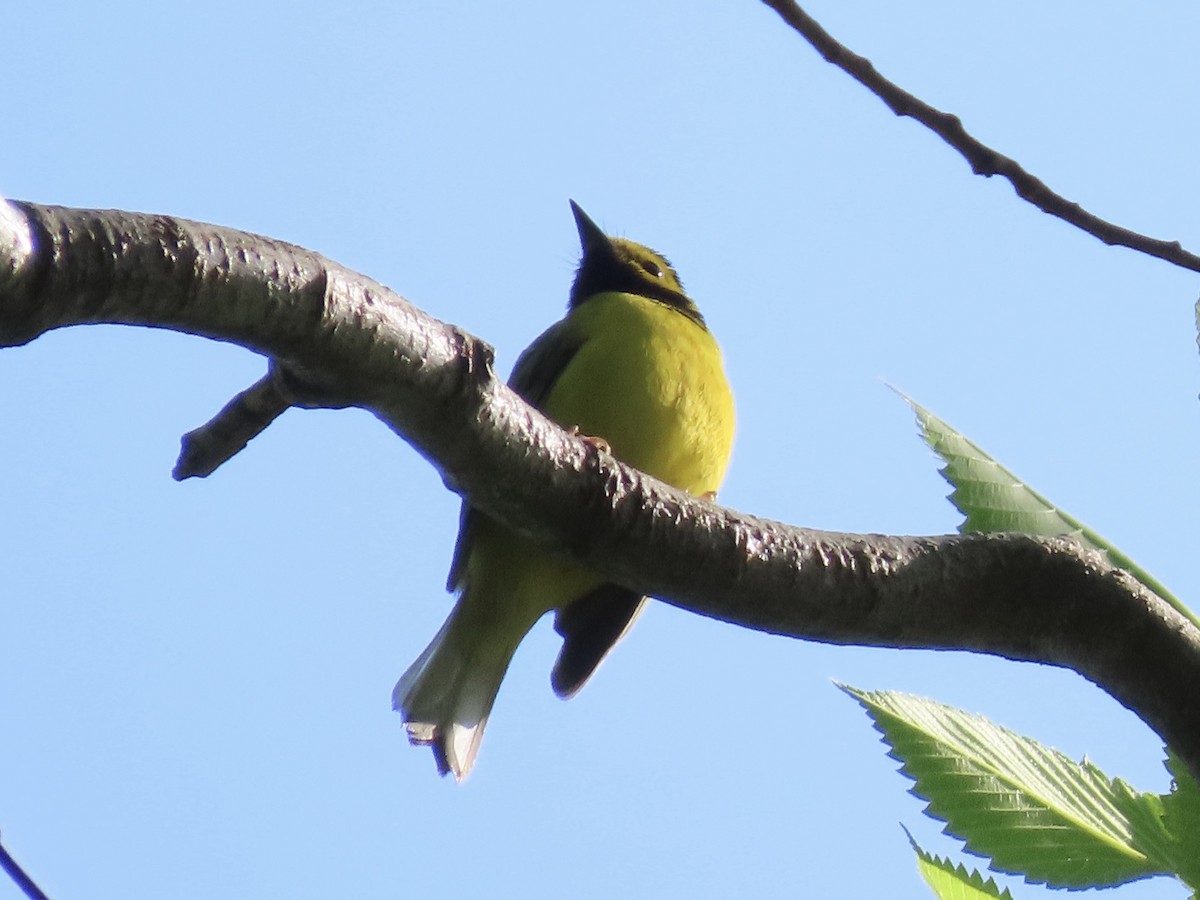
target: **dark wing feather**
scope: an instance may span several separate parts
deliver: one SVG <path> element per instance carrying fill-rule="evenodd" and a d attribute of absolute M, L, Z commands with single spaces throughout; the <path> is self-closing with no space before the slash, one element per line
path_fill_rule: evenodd
<path fill-rule="evenodd" d="M 582 340 L 572 334 L 564 318 L 543 332 L 518 358 L 508 383 L 513 390 L 534 407 L 540 409 L 546 397 L 557 379 L 581 346 Z M 447 581 L 447 589 L 453 591 L 460 587 L 478 513 L 464 500 L 460 513 L 460 527 Z"/>
<path fill-rule="evenodd" d="M 630 628 L 643 607 L 646 598 L 617 584 L 604 584 L 556 612 L 555 629 L 565 640 L 551 675 L 552 687 L 557 695 L 565 699 L 571 697 L 585 684 L 608 653 Z"/>
<path fill-rule="evenodd" d="M 565 640 L 552 674 L 552 686 L 559 697 L 570 697 L 584 685 L 611 649 L 623 636 L 641 611 L 646 598 L 618 585 L 606 583 L 556 612 L 555 628 Z M 582 338 L 571 331 L 565 318 L 549 328 L 528 347 L 515 364 L 508 384 L 524 399 L 539 410 L 554 384 L 582 345 Z M 448 579 L 448 590 L 455 590 L 460 586 L 479 513 L 464 502 L 461 509 L 459 534 Z M 568 427 L 573 423 L 559 423 Z"/>
<path fill-rule="evenodd" d="M 547 395 L 560 375 L 581 347 L 584 339 L 572 329 L 569 319 L 564 318 L 543 332 L 518 358 L 508 382 L 509 386 L 534 407 L 541 409 Z"/>

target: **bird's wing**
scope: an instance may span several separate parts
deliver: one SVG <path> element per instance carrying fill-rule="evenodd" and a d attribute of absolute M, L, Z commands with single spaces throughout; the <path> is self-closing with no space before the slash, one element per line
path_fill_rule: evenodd
<path fill-rule="evenodd" d="M 555 629 L 563 638 L 563 645 L 551 674 L 552 686 L 556 694 L 564 699 L 573 696 L 588 680 L 608 653 L 627 632 L 640 612 L 646 598 L 635 592 L 615 584 L 604 584 L 556 611 Z M 569 318 L 552 327 L 530 346 L 517 362 L 510 382 L 512 387 L 534 406 L 541 407 L 553 386 L 583 344 L 583 337 L 570 331 Z M 560 422 L 566 428 L 578 423 Z"/>
<path fill-rule="evenodd" d="M 552 688 L 559 697 L 567 699 L 580 690 L 610 651 L 626 634 L 643 608 L 646 598 L 626 588 L 611 583 L 602 585 L 558 610 L 555 619 L 555 629 L 565 640 L 551 675 Z"/>
<path fill-rule="evenodd" d="M 645 599 L 642 595 L 614 584 L 605 584 L 556 611 L 555 628 L 565 641 L 552 672 L 552 687 L 560 697 L 571 697 L 586 683 L 607 654 L 626 633 L 642 609 Z M 530 345 L 517 361 L 509 381 L 510 387 L 533 406 L 540 409 L 557 380 L 582 346 L 584 337 L 573 330 L 569 317 L 551 326 Z M 479 513 L 464 501 L 460 515 L 460 528 L 448 579 L 448 590 L 455 590 L 461 585 Z M 574 423 L 559 423 L 567 427 Z"/>
<path fill-rule="evenodd" d="M 555 382 L 582 345 L 582 338 L 572 331 L 568 319 L 564 318 L 543 332 L 518 358 L 508 383 L 516 393 L 533 406 L 540 409 Z M 458 589 L 462 581 L 478 513 L 464 500 L 460 513 L 460 527 L 447 582 L 447 589 L 451 591 Z"/>

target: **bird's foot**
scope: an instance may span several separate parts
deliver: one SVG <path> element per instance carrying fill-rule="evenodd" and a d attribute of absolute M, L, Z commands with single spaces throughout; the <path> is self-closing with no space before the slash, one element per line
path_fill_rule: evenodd
<path fill-rule="evenodd" d="M 572 426 L 571 431 L 572 435 L 579 437 L 584 441 L 599 451 L 611 455 L 611 447 L 607 441 L 601 437 L 582 434 L 578 426 Z"/>

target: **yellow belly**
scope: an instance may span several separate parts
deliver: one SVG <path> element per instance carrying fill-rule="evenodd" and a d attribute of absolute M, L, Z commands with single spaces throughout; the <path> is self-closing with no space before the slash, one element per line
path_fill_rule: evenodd
<path fill-rule="evenodd" d="M 735 428 L 733 402 L 717 344 L 705 329 L 669 307 L 635 295 L 612 293 L 595 296 L 570 313 L 568 339 L 581 345 L 542 403 L 545 413 L 566 428 L 578 427 L 582 434 L 606 439 L 617 458 L 695 496 L 717 492 L 727 467 Z M 513 617 L 515 641 L 545 611 L 561 607 L 604 582 L 597 573 L 584 569 L 481 517 L 468 559 L 466 583 L 490 591 L 497 601 L 481 604 L 491 617 Z"/>
<path fill-rule="evenodd" d="M 517 368 L 517 385 L 560 425 L 606 440 L 617 458 L 679 488 L 698 495 L 717 492 L 733 446 L 734 410 L 719 351 L 705 327 L 679 309 L 641 296 L 616 292 L 593 294 L 579 303 L 572 288 L 573 307 L 564 320 L 548 329 L 526 352 Z M 454 611 L 436 637 L 398 682 L 393 697 L 413 741 L 433 744 L 440 768 L 462 778 L 472 765 L 489 712 L 512 656 L 527 631 L 549 609 L 563 610 L 555 623 L 565 643 L 551 679 L 559 696 L 568 696 L 579 688 L 641 609 L 641 597 L 616 585 L 595 594 L 605 577 L 537 545 L 468 508 L 451 571 L 451 586 L 460 592 Z M 687 304 L 667 263 L 644 247 L 606 238 L 576 209 L 585 255 L 604 252 L 614 267 L 647 264 L 647 275 L 664 279 L 663 299 Z"/>
<path fill-rule="evenodd" d="M 733 401 L 717 344 L 707 330 L 669 306 L 636 295 L 612 293 L 592 297 L 570 314 L 571 338 L 582 339 L 582 346 L 561 374 L 543 404 L 546 414 L 565 427 L 578 427 L 582 434 L 605 438 L 618 458 L 672 485 L 698 495 L 716 491 L 723 479 L 732 447 L 734 427 Z"/>

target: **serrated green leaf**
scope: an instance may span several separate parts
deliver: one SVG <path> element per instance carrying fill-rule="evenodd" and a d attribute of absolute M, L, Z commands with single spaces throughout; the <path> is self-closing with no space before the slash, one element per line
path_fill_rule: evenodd
<path fill-rule="evenodd" d="M 1113 886 L 1157 874 L 1173 874 L 1161 854 L 1166 835 L 1152 803 L 1120 781 L 1110 779 L 1089 762 L 1075 763 L 1060 753 L 982 718 L 920 697 L 890 692 L 867 692 L 839 685 L 863 706 L 890 747 L 890 755 L 902 764 L 901 772 L 915 781 L 912 793 L 927 801 L 926 813 L 946 823 L 945 832 L 964 841 L 968 850 L 991 859 L 992 868 L 1054 887 L 1080 888 Z"/>
<path fill-rule="evenodd" d="M 1171 792 L 1161 798 L 1163 809 L 1163 823 L 1174 840 L 1173 859 L 1179 876 L 1191 889 L 1200 889 L 1200 785 L 1177 756 L 1168 750 L 1166 766 L 1173 779 Z"/>
<path fill-rule="evenodd" d="M 1106 555 L 1112 564 L 1123 569 L 1200 628 L 1200 619 L 1160 583 L 1123 553 L 1095 532 L 1051 503 L 998 463 L 982 449 L 907 396 L 901 394 L 915 412 L 926 444 L 946 463 L 939 471 L 954 489 L 948 498 L 965 517 L 959 529 L 962 533 L 1009 532 L 1050 536 L 1064 535 L 1073 537 L 1085 545 Z"/>
<path fill-rule="evenodd" d="M 986 879 L 976 870 L 968 870 L 961 864 L 955 865 L 949 860 L 930 854 L 919 846 L 906 829 L 910 843 L 918 858 L 918 868 L 923 878 L 940 900 L 1012 900 L 1012 896 L 1008 889 L 1001 890 L 993 878 Z"/>
<path fill-rule="evenodd" d="M 1129 821 L 1131 834 L 1138 850 L 1144 853 L 1156 869 L 1178 875 L 1179 866 L 1176 862 L 1177 843 L 1167 828 L 1164 819 L 1165 810 L 1162 796 L 1155 793 L 1137 791 L 1121 778 L 1115 778 L 1110 780 L 1117 798 L 1117 804 Z"/>

